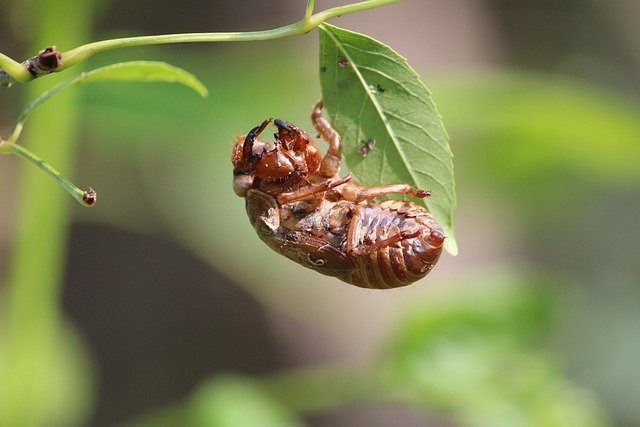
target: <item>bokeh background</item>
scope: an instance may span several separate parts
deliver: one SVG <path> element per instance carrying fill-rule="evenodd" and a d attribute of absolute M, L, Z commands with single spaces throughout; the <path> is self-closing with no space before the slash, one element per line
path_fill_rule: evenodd
<path fill-rule="evenodd" d="M 40 171 L 27 178 L 31 165 L 11 156 L 0 157 L 0 304 L 2 308 L 0 390 L 4 426 L 24 415 L 25 425 L 241 425 L 219 415 L 235 405 L 258 421 L 248 425 L 371 426 L 564 425 L 640 426 L 640 103 L 640 3 L 632 1 L 404 0 L 396 4 L 335 19 L 330 23 L 372 36 L 396 49 L 421 74 L 445 120 L 455 158 L 458 205 L 455 215 L 459 256 L 443 255 L 437 268 L 424 280 L 408 288 L 390 291 L 361 290 L 315 274 L 273 253 L 258 240 L 244 213 L 244 202 L 231 191 L 230 151 L 235 136 L 275 115 L 310 130 L 309 111 L 321 94 L 317 75 L 318 33 L 266 42 L 155 46 L 120 50 L 96 56 L 82 65 L 87 70 L 127 60 L 163 60 L 191 71 L 208 87 L 210 95 L 205 100 L 183 87 L 165 84 L 104 83 L 80 87 L 33 114 L 49 117 L 46 133 L 26 133 L 25 142 L 80 186 L 96 188 L 100 200 L 93 209 L 82 208 Z M 267 29 L 291 23 L 303 16 L 305 1 L 106 0 L 93 2 L 4 1 L 0 9 L 0 50 L 15 59 L 28 57 L 51 43 L 63 51 L 89 41 L 143 34 Z M 22 106 L 44 89 L 83 70 L 79 66 L 27 86 L 18 85 L 0 92 L 0 135 L 7 137 Z M 46 144 L 52 132 L 74 139 L 70 160 L 56 163 L 57 147 Z M 41 244 L 26 248 L 31 214 L 55 235 L 41 234 Z M 353 389 L 353 383 L 381 376 L 383 398 Z M 25 204 L 22 191 L 28 181 L 40 188 L 42 197 Z M 48 344 L 38 348 L 38 319 L 51 327 Z M 34 357 L 11 362 L 14 339 Z M 64 11 L 59 25 L 40 25 L 54 9 Z M 57 126 L 56 112 L 73 111 L 72 125 Z M 587 414 L 584 420 L 555 418 L 554 412 Z M 317 0 L 317 10 L 348 2 Z M 48 270 L 41 257 L 57 267 Z"/>

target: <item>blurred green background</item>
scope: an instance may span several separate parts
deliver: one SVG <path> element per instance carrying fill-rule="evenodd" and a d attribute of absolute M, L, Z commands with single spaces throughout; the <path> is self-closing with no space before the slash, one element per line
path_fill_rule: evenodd
<path fill-rule="evenodd" d="M 82 187 L 97 189 L 99 204 L 85 210 L 35 167 L 9 155 L 0 158 L 2 201 L 0 220 L 0 426 L 391 426 L 640 426 L 640 233 L 636 227 L 640 216 L 640 45 L 637 28 L 640 6 L 634 2 L 487 0 L 432 1 L 405 0 L 393 5 L 336 19 L 331 23 L 375 37 L 405 56 L 430 88 L 447 127 L 455 157 L 458 206 L 455 215 L 460 255 L 444 256 L 428 278 L 406 289 L 375 291 L 359 289 L 309 271 L 271 252 L 255 235 L 244 212 L 244 202 L 231 191 L 230 152 L 234 138 L 272 115 L 311 129 L 309 114 L 320 93 L 317 71 L 317 31 L 297 38 L 251 43 L 154 46 L 109 52 L 86 61 L 85 69 L 127 60 L 163 60 L 191 71 L 210 89 L 205 100 L 183 87 L 165 84 L 103 83 L 76 88 L 35 112 L 22 142 Z M 63 51 L 93 40 L 142 34 L 263 29 L 293 23 L 304 14 L 303 0 L 186 2 L 105 0 L 5 1 L 0 8 L 0 51 L 21 60 L 54 43 Z M 0 135 L 7 137 L 22 106 L 50 86 L 83 71 L 76 66 L 59 75 L 0 91 Z M 318 10 L 348 2 L 316 1 Z"/>

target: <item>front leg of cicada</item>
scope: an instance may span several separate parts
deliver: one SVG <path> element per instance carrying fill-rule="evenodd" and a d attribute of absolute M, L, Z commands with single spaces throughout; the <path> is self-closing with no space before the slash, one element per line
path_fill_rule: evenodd
<path fill-rule="evenodd" d="M 297 153 L 304 153 L 310 140 L 307 134 L 296 126 L 280 119 L 275 119 L 274 123 L 278 129 L 278 133 L 274 135 L 277 141 L 282 142 L 287 150 L 292 150 Z"/>
<path fill-rule="evenodd" d="M 261 125 L 254 128 L 245 136 L 243 142 L 241 136 L 238 137 L 232 153 L 232 162 L 234 166 L 233 173 L 233 189 L 236 194 L 241 197 L 246 197 L 248 190 L 254 186 L 254 165 L 256 158 L 253 153 L 254 144 L 256 139 L 269 123 L 272 119 L 267 119 Z"/>
<path fill-rule="evenodd" d="M 247 135 L 243 144 L 242 157 L 243 162 L 247 164 L 251 164 L 254 158 L 253 153 L 253 146 L 256 139 L 264 130 L 268 124 L 272 121 L 272 118 L 267 118 L 269 119 L 264 120 L 262 124 L 252 129 Z"/>
<path fill-rule="evenodd" d="M 370 245 L 366 248 L 366 252 L 374 252 L 380 249 L 400 243 L 401 241 L 411 239 L 420 236 L 420 230 L 411 232 L 402 231 L 395 234 L 387 238 L 379 240 Z"/>
<path fill-rule="evenodd" d="M 338 174 L 341 166 L 341 138 L 338 132 L 334 129 L 326 118 L 322 114 L 323 102 L 321 99 L 314 107 L 311 118 L 314 126 L 317 131 L 322 138 L 329 143 L 329 148 L 321 163 L 320 170 L 320 174 L 324 177 L 332 177 Z"/>

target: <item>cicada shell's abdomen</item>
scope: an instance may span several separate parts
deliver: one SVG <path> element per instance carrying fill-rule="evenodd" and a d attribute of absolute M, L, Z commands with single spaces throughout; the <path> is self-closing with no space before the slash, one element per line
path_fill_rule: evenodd
<path fill-rule="evenodd" d="M 401 287 L 411 284 L 427 275 L 436 264 L 440 256 L 445 238 L 441 227 L 426 209 L 411 202 L 391 200 L 379 204 L 359 205 L 355 208 L 347 239 L 347 252 L 355 265 L 350 276 L 350 283 L 356 286 L 367 288 L 382 289 Z"/>

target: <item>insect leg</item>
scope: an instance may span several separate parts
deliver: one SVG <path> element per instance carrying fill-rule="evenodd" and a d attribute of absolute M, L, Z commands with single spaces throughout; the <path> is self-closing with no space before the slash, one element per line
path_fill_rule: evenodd
<path fill-rule="evenodd" d="M 248 163 L 252 157 L 252 153 L 253 145 L 255 140 L 272 120 L 272 118 L 267 118 L 269 119 L 264 120 L 262 124 L 254 128 L 248 133 L 246 137 L 243 145 L 242 156 L 243 161 Z"/>
<path fill-rule="evenodd" d="M 319 184 L 307 186 L 291 192 L 281 193 L 277 196 L 277 201 L 281 204 L 285 204 L 308 199 L 319 193 L 325 192 L 331 189 L 344 184 L 351 180 L 351 175 L 347 175 L 347 176 L 339 180 L 333 182 L 329 181 L 325 181 Z"/>
<path fill-rule="evenodd" d="M 309 138 L 306 133 L 290 123 L 279 119 L 275 119 L 274 123 L 278 129 L 278 133 L 275 136 L 277 141 L 281 141 L 287 150 L 291 149 L 296 152 L 300 153 L 305 151 L 309 142 Z"/>
<path fill-rule="evenodd" d="M 351 186 L 346 187 L 342 192 L 342 194 L 345 199 L 356 203 L 366 200 L 370 200 L 382 196 L 392 194 L 408 194 L 418 198 L 424 198 L 432 195 L 429 191 L 418 189 L 405 183 L 406 184 L 397 184 L 383 185 L 366 188 L 367 187 Z"/>
<path fill-rule="evenodd" d="M 357 206 L 354 211 L 351 226 L 350 225 L 347 241 L 347 249 L 351 254 L 361 255 L 373 253 L 378 250 L 385 247 L 391 246 L 403 240 L 414 238 L 420 235 L 420 231 L 416 230 L 411 232 L 407 231 L 400 231 L 390 236 L 371 243 L 364 243 L 367 239 L 365 236 L 367 228 L 366 212 L 366 208 L 361 206 Z"/>
<path fill-rule="evenodd" d="M 395 234 L 385 239 L 377 241 L 366 248 L 366 252 L 373 252 L 385 247 L 391 246 L 403 240 L 414 238 L 420 235 L 420 230 L 412 232 L 403 231 Z"/>
<path fill-rule="evenodd" d="M 339 172 L 341 161 L 341 138 L 339 134 L 331 125 L 326 118 L 322 114 L 323 102 L 321 99 L 315 106 L 311 116 L 314 127 L 323 139 L 329 143 L 329 148 L 321 163 L 320 170 L 320 174 L 325 177 L 330 177 L 334 176 Z"/>

